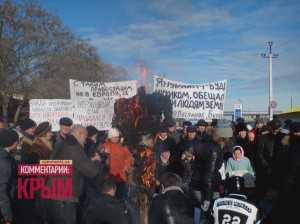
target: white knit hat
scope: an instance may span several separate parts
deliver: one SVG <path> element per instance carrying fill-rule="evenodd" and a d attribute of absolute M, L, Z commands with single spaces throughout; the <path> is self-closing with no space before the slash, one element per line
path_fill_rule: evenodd
<path fill-rule="evenodd" d="M 116 137 L 120 137 L 120 133 L 118 129 L 116 128 L 111 128 L 110 130 L 109 128 L 108 135 L 108 139 L 110 139 Z"/>

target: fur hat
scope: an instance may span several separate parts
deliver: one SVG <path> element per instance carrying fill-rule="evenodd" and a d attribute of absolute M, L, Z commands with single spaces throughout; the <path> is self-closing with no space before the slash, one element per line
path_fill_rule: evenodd
<path fill-rule="evenodd" d="M 108 135 L 108 139 L 110 139 L 116 137 L 120 137 L 120 133 L 118 129 L 116 128 L 111 128 L 110 130 L 109 128 Z"/>
<path fill-rule="evenodd" d="M 38 137 L 45 135 L 47 132 L 51 131 L 51 124 L 48 122 L 43 122 L 39 124 L 35 130 L 34 134 Z"/>
<path fill-rule="evenodd" d="M 31 119 L 27 118 L 29 119 L 25 119 L 21 124 L 20 127 L 22 131 L 25 131 L 29 129 L 37 126 L 36 122 Z"/>
<path fill-rule="evenodd" d="M 189 121 L 184 121 L 183 123 L 183 127 L 187 126 L 191 126 L 193 124 Z"/>
<path fill-rule="evenodd" d="M 204 119 L 200 119 L 197 123 L 196 126 L 206 126 L 204 127 L 208 126 L 208 124 Z"/>
<path fill-rule="evenodd" d="M 88 133 L 88 137 L 91 137 L 97 134 L 98 132 L 97 128 L 91 125 L 86 127 Z"/>
<path fill-rule="evenodd" d="M 187 127 L 187 132 L 190 133 L 197 132 L 197 128 L 196 127 L 192 125 L 192 126 Z"/>
<path fill-rule="evenodd" d="M 18 141 L 19 137 L 16 131 L 9 129 L 5 129 L 0 132 L 0 147 L 6 148 L 7 147 L 11 146 Z"/>
<path fill-rule="evenodd" d="M 72 119 L 71 119 L 67 117 L 62 117 L 59 121 L 59 125 L 68 126 L 72 126 L 73 124 L 73 123 Z"/>
<path fill-rule="evenodd" d="M 235 130 L 237 134 L 238 133 L 242 131 L 248 131 L 247 126 L 245 123 L 239 123 L 235 126 Z"/>

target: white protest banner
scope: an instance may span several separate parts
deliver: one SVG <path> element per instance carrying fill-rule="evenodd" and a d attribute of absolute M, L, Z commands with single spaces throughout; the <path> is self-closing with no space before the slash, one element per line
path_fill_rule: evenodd
<path fill-rule="evenodd" d="M 154 76 L 154 92 L 158 92 L 164 95 L 170 96 L 172 102 L 173 110 L 173 118 L 179 118 L 189 120 L 193 120 L 204 119 L 210 121 L 213 119 L 223 119 L 224 106 L 226 94 L 227 80 L 218 81 L 205 84 L 188 84 L 174 81 L 163 78 L 158 76 Z"/>
<path fill-rule="evenodd" d="M 109 83 L 99 82 L 85 82 L 74 80 L 70 80 L 70 94 L 74 104 L 74 123 L 79 123 L 85 126 L 92 125 L 96 127 L 100 130 L 105 130 L 110 129 L 114 113 L 114 104 L 117 99 L 124 98 L 129 98 L 137 94 L 137 81 L 107 82 Z"/>
<path fill-rule="evenodd" d="M 111 101 L 122 98 L 129 98 L 137 94 L 137 81 L 131 81 L 109 82 L 93 82 L 81 81 L 70 79 L 70 96 L 72 100 L 102 100 Z"/>
<path fill-rule="evenodd" d="M 30 107 L 30 118 L 37 122 L 38 124 L 42 122 L 47 121 L 51 123 L 53 132 L 54 131 L 58 131 L 59 129 L 59 119 L 62 117 L 68 117 L 72 119 L 73 117 L 73 104 L 71 100 L 65 99 L 33 99 L 29 101 Z"/>

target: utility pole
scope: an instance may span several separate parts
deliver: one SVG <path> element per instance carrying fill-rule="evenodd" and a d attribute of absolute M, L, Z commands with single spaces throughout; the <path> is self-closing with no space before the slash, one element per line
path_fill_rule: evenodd
<path fill-rule="evenodd" d="M 261 56 L 268 59 L 269 68 L 268 72 L 269 80 L 269 100 L 268 104 L 269 118 L 271 120 L 273 120 L 273 106 L 272 108 L 273 100 L 273 88 L 272 71 L 272 59 L 278 57 L 278 54 L 273 54 L 272 49 L 273 42 L 272 41 L 268 41 L 270 42 L 267 42 L 269 51 L 268 53 L 262 53 Z"/>
<path fill-rule="evenodd" d="M 290 101 L 291 105 L 290 103 L 291 108 L 291 112 L 293 112 L 293 99 L 292 95 Z"/>

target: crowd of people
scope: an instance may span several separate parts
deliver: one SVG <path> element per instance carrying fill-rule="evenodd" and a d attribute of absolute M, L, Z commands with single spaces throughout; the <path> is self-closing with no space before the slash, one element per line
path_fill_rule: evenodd
<path fill-rule="evenodd" d="M 60 130 L 53 133 L 50 122 L 43 122 L 37 125 L 35 121 L 27 119 L 12 127 L 8 127 L 4 121 L 0 119 L 0 206 L 2 223 L 24 223 L 73 224 L 77 223 L 96 224 L 163 224 L 240 223 L 244 222 L 230 222 L 231 218 L 226 213 L 222 223 L 220 216 L 216 215 L 216 203 L 222 204 L 221 199 L 232 193 L 242 195 L 242 199 L 233 199 L 245 201 L 259 210 L 251 222 L 260 220 L 264 223 L 288 223 L 297 217 L 296 207 L 292 206 L 299 198 L 300 138 L 300 123 L 288 121 L 284 123 L 276 118 L 268 122 L 258 117 L 253 126 L 241 119 L 234 122 L 223 120 L 214 120 L 209 123 L 202 119 L 193 125 L 190 121 L 179 122 L 171 121 L 162 122 L 157 132 L 140 136 L 139 144 L 133 147 L 124 145 L 121 131 L 115 127 L 105 131 L 99 131 L 93 126 L 84 127 L 76 124 L 69 118 L 64 117 L 59 120 Z M 33 199 L 16 199 L 17 164 L 38 164 L 40 160 L 73 160 L 73 193 L 71 198 L 41 200 L 38 195 Z"/>

